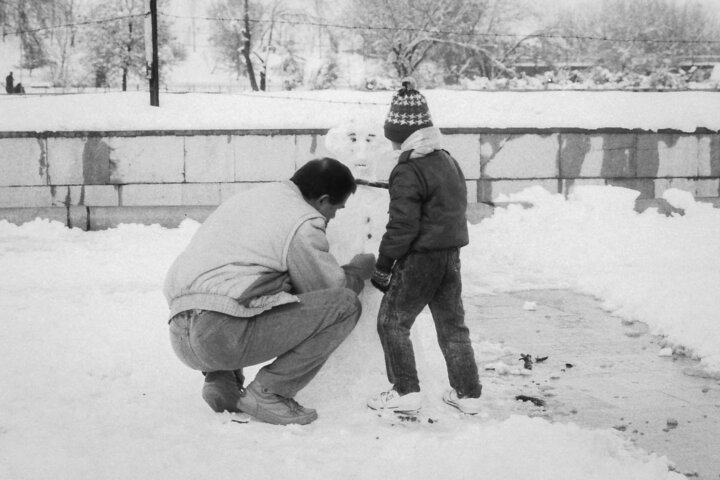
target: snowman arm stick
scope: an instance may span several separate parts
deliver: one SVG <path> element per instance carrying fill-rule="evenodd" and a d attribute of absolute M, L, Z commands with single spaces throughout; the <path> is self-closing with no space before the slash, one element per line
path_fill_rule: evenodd
<path fill-rule="evenodd" d="M 372 187 L 385 189 L 389 189 L 389 184 L 386 182 L 373 182 L 361 179 L 356 179 L 355 182 L 358 185 L 363 185 Z"/>

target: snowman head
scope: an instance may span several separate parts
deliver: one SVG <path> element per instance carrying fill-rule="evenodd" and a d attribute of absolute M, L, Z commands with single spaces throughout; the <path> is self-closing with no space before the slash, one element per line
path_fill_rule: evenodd
<path fill-rule="evenodd" d="M 378 162 L 385 158 L 392 149 L 391 145 L 383 136 L 382 124 L 378 125 L 372 122 L 358 119 L 354 119 L 330 129 L 327 133 L 324 140 L 326 149 L 338 160 L 347 165 L 355 177 L 370 181 L 377 181 L 377 172 Z"/>

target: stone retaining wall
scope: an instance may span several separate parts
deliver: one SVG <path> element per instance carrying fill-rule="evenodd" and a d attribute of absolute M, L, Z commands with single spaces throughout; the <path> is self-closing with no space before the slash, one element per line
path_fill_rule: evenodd
<path fill-rule="evenodd" d="M 202 220 L 216 205 L 236 192 L 267 182 L 285 180 L 308 159 L 332 155 L 324 149 L 323 137 L 326 130 L 286 130 L 83 132 L 0 132 L 0 217 L 20 224 L 39 216 L 65 222 L 71 226 L 93 229 L 105 228 L 128 222 L 155 223 L 172 226 L 187 217 Z M 720 197 L 720 133 L 707 131 L 693 133 L 614 130 L 581 131 L 456 129 L 443 129 L 447 149 L 459 160 L 467 179 L 469 200 L 475 209 L 484 204 L 490 204 L 502 194 L 512 194 L 532 185 L 540 185 L 552 192 L 567 194 L 575 184 L 616 185 L 640 190 L 642 201 L 657 199 L 667 188 L 681 188 L 698 197 Z"/>

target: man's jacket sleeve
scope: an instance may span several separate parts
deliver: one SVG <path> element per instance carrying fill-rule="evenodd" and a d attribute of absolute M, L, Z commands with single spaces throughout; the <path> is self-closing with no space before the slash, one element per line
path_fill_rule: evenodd
<path fill-rule="evenodd" d="M 364 283 L 352 270 L 340 266 L 335 258 L 329 251 L 329 244 L 326 236 L 324 220 L 314 219 L 306 222 L 298 228 L 290 244 L 287 261 L 289 275 L 296 293 L 302 293 L 331 288 L 350 288 L 357 292 L 361 290 Z"/>

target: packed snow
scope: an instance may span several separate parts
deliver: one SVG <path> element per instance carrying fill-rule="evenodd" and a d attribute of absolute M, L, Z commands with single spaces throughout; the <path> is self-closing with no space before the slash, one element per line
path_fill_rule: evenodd
<path fill-rule="evenodd" d="M 45 96 L 39 95 L 0 95 L 0 131 L 111 131 L 142 130 L 330 128 L 358 117 L 383 122 L 393 91 L 370 92 L 347 90 L 323 90 L 318 91 L 266 92 L 247 92 L 230 95 L 190 93 L 186 94 L 160 93 L 160 108 L 149 106 L 149 94 L 145 92 Z M 513 92 L 439 90 L 422 90 L 427 99 L 435 125 L 442 128 L 579 128 L 583 129 L 614 128 L 651 130 L 670 129 L 692 133 L 701 128 L 720 131 L 720 92 L 694 91 L 679 92 L 563 91 Z"/>

